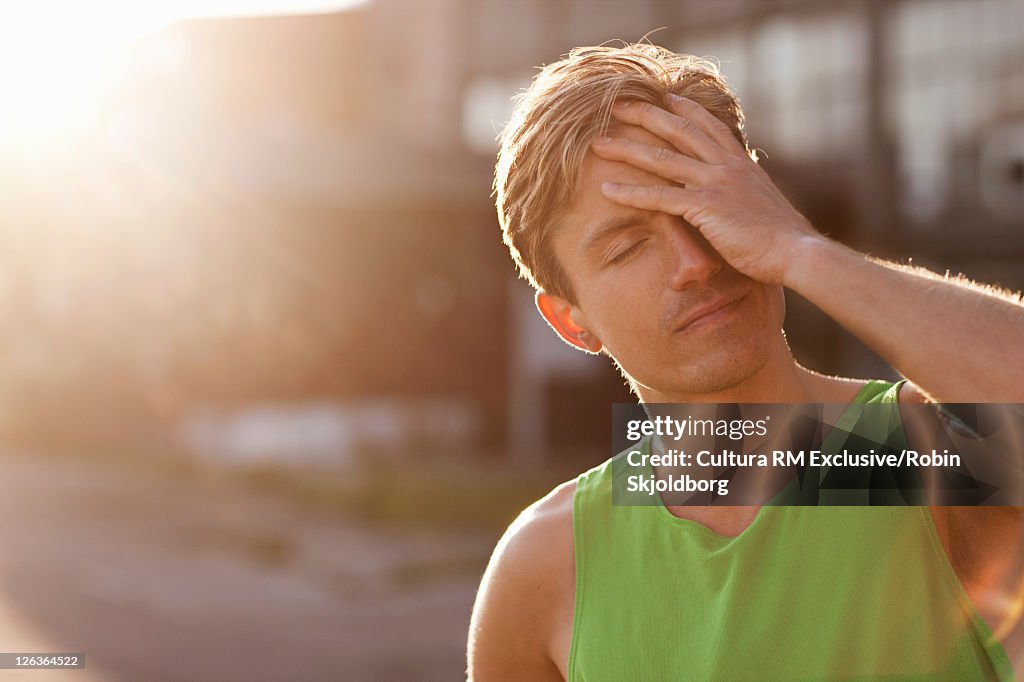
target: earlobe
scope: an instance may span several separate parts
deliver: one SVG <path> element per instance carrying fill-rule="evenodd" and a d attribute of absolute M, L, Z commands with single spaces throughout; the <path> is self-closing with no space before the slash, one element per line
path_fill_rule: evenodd
<path fill-rule="evenodd" d="M 567 301 L 561 298 L 539 290 L 534 298 L 538 310 L 555 332 L 567 343 L 583 351 L 595 354 L 600 352 L 603 346 L 600 340 L 585 326 L 586 322 L 580 311 Z"/>

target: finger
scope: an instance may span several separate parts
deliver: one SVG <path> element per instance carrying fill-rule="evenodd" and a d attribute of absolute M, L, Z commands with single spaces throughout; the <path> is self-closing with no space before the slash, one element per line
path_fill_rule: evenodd
<path fill-rule="evenodd" d="M 696 191 L 668 185 L 633 185 L 605 182 L 601 185 L 602 194 L 611 200 L 619 204 L 645 210 L 655 211 L 683 217 L 692 224 L 691 215 L 700 207 Z"/>
<path fill-rule="evenodd" d="M 707 135 L 725 149 L 734 154 L 746 156 L 747 151 L 734 134 L 730 127 L 695 101 L 670 93 L 666 97 L 670 111 L 694 122 Z"/>
<path fill-rule="evenodd" d="M 700 129 L 693 121 L 646 102 L 638 101 L 625 101 L 615 105 L 612 110 L 613 115 L 618 121 L 642 127 L 672 144 L 679 151 L 698 160 L 710 163 L 721 163 L 726 156 L 725 150 Z"/>
<path fill-rule="evenodd" d="M 592 145 L 593 152 L 604 159 L 623 162 L 652 173 L 670 181 L 682 184 L 704 184 L 708 179 L 708 165 L 666 147 L 646 144 L 625 138 L 604 136 L 595 140 Z"/>

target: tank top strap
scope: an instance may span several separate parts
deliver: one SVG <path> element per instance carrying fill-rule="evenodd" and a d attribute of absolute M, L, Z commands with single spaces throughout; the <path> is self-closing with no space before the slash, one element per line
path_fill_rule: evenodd
<path fill-rule="evenodd" d="M 902 385 L 906 383 L 907 379 L 902 379 L 894 382 L 883 380 L 869 380 L 854 399 L 852 403 L 894 403 L 898 402 L 898 393 Z"/>

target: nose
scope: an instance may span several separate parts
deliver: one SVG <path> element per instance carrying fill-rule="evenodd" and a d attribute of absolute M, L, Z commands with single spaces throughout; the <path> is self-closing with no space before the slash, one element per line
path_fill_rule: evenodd
<path fill-rule="evenodd" d="M 668 235 L 667 242 L 670 246 L 665 251 L 669 285 L 674 289 L 681 290 L 695 283 L 704 285 L 722 269 L 724 261 L 698 230 L 687 223 L 681 218 L 674 216 L 665 216 L 668 220 L 665 226 Z"/>

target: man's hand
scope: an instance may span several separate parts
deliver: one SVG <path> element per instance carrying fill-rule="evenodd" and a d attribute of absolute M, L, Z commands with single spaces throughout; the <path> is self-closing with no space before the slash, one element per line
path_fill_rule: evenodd
<path fill-rule="evenodd" d="M 670 94 L 666 110 L 645 102 L 629 101 L 618 103 L 611 112 L 618 121 L 642 127 L 671 144 L 674 150 L 620 138 L 607 137 L 594 141 L 593 152 L 604 159 L 624 162 L 668 180 L 664 185 L 643 186 L 606 183 L 601 188 L 607 198 L 623 205 L 680 216 L 697 229 L 730 265 L 747 276 L 768 284 L 784 284 L 796 252 L 809 241 L 825 241 L 791 205 L 747 152 L 726 125 L 695 102 Z"/>
<path fill-rule="evenodd" d="M 761 282 L 784 285 L 818 307 L 939 402 L 1024 402 L 1024 306 L 1020 295 L 919 269 L 876 261 L 817 234 L 805 219 L 797 213 L 723 123 L 691 100 L 672 100 L 665 109 L 638 101 L 612 109 L 617 121 L 642 127 L 667 142 L 668 148 L 622 139 L 594 142 L 593 151 L 602 158 L 625 162 L 666 180 L 655 186 L 617 186 L 604 188 L 606 197 L 621 204 L 680 216 L 695 227 L 735 269 Z"/>

